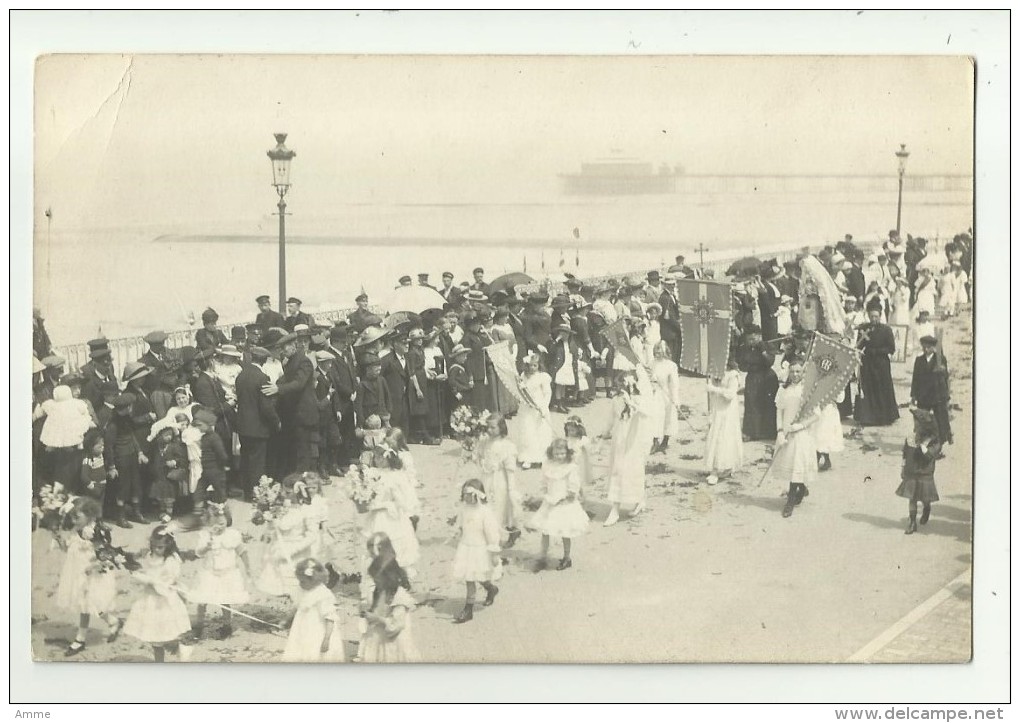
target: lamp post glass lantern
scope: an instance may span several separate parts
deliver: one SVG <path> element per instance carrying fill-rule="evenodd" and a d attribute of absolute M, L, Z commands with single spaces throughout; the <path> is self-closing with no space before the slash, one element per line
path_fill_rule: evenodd
<path fill-rule="evenodd" d="M 910 155 L 906 148 L 905 144 L 900 144 L 900 150 L 895 153 L 898 160 L 898 193 L 897 212 L 896 227 L 897 237 L 900 234 L 903 187 L 903 180 L 905 172 L 907 159 Z"/>
<path fill-rule="evenodd" d="M 279 198 L 278 204 L 279 226 L 279 305 L 281 314 L 285 313 L 286 303 L 286 265 L 285 242 L 285 223 L 286 207 L 285 196 L 290 186 L 290 168 L 292 159 L 296 156 L 295 152 L 286 148 L 285 141 L 287 137 L 287 133 L 274 133 L 277 143 L 276 147 L 268 151 L 267 155 L 271 160 L 273 175 L 273 184 L 276 188 Z"/>

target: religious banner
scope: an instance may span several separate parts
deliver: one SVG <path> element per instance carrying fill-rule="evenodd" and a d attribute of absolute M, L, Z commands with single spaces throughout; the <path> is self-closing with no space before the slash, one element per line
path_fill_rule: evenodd
<path fill-rule="evenodd" d="M 483 349 L 488 357 L 499 380 L 509 393 L 520 403 L 534 407 L 536 406 L 529 398 L 521 387 L 516 365 L 516 360 L 511 351 L 508 340 L 504 340 L 488 346 Z"/>
<path fill-rule="evenodd" d="M 795 423 L 799 422 L 821 408 L 836 401 L 859 366 L 860 360 L 860 352 L 827 336 L 815 333 L 804 364 L 803 393 L 801 404 Z"/>
<path fill-rule="evenodd" d="M 681 329 L 682 347 L 679 365 L 683 369 L 707 376 L 721 376 L 726 372 L 730 345 L 730 330 L 732 314 L 731 288 L 728 282 L 688 279 L 676 281 L 676 292 Z"/>
<path fill-rule="evenodd" d="M 636 366 L 641 363 L 631 347 L 626 318 L 621 318 L 602 329 L 600 333 L 604 336 L 615 351 Z"/>

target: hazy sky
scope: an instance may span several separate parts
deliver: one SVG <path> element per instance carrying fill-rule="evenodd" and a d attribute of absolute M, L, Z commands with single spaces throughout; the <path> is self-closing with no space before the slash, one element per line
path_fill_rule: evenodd
<path fill-rule="evenodd" d="M 688 173 L 894 173 L 897 144 L 906 142 L 911 153 L 908 173 L 970 173 L 972 161 L 972 66 L 965 58 L 857 57 L 688 58 L 674 57 L 562 58 L 303 56 L 44 56 L 36 66 L 36 219 L 51 206 L 57 228 L 172 225 L 180 233 L 227 232 L 252 233 L 269 220 L 275 201 L 267 152 L 276 130 L 289 133 L 288 146 L 296 151 L 291 198 L 307 214 L 322 218 L 343 215 L 343 203 L 451 203 L 555 201 L 559 195 L 556 173 L 576 171 L 582 161 L 609 154 L 612 149 L 656 163 L 682 164 Z"/>

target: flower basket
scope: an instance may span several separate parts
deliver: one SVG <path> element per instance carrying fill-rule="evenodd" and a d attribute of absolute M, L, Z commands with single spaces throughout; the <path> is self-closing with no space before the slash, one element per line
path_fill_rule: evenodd
<path fill-rule="evenodd" d="M 354 502 L 356 509 L 359 514 L 367 514 L 369 511 L 369 502 L 355 500 Z"/>
<path fill-rule="evenodd" d="M 371 505 L 377 494 L 380 477 L 379 470 L 363 465 L 351 465 L 346 476 L 347 490 L 347 495 L 355 505 L 358 514 L 365 514 L 369 512 Z"/>

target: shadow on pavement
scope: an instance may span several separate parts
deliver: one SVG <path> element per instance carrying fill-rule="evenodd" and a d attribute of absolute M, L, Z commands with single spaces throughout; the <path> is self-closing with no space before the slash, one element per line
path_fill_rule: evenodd
<path fill-rule="evenodd" d="M 736 493 L 726 497 L 729 501 L 739 505 L 757 507 L 767 510 L 777 512 L 781 511 L 785 504 L 785 497 L 765 497 Z"/>
<path fill-rule="evenodd" d="M 915 536 L 934 535 L 955 537 L 962 542 L 971 543 L 971 528 L 969 523 L 961 523 L 939 520 L 934 518 L 926 525 L 918 527 L 918 531 Z M 853 522 L 863 522 L 882 529 L 888 529 L 905 530 L 908 518 L 906 514 L 899 518 L 893 519 L 858 513 L 845 513 L 843 518 Z"/>
<path fill-rule="evenodd" d="M 972 519 L 970 510 L 957 507 L 942 505 L 938 503 L 932 503 L 932 518 L 944 518 L 952 521 L 970 523 Z"/>

